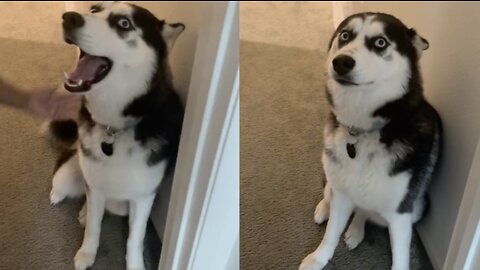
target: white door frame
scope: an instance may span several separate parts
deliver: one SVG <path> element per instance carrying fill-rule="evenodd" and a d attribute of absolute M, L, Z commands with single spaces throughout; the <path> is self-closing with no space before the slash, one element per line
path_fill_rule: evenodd
<path fill-rule="evenodd" d="M 480 263 L 479 259 L 480 255 L 480 139 L 477 144 L 476 152 L 472 163 L 459 212 L 449 247 L 446 260 L 443 269 L 446 270 L 454 269 L 471 270 L 480 269 Z"/>
<path fill-rule="evenodd" d="M 211 270 L 236 269 L 232 264 L 238 263 L 239 213 L 239 141 L 238 136 L 239 114 L 239 28 L 238 2 L 225 2 L 214 5 L 214 11 L 209 23 L 213 27 L 207 27 L 198 34 L 198 45 L 193 68 L 177 162 L 165 230 L 159 269 L 184 270 L 207 269 Z"/>

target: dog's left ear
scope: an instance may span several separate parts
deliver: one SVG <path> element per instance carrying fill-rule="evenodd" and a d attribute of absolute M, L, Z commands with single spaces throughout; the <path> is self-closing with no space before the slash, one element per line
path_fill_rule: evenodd
<path fill-rule="evenodd" d="M 417 33 L 413 28 L 410 28 L 408 32 L 409 34 L 410 39 L 413 45 L 416 49 L 418 57 L 420 57 L 421 56 L 423 51 L 428 49 L 429 48 L 429 44 L 428 41 L 419 35 Z"/>
<path fill-rule="evenodd" d="M 165 21 L 160 21 L 160 24 L 163 24 L 162 31 L 162 35 L 166 43 L 169 50 L 171 50 L 172 49 L 175 42 L 175 41 L 181 33 L 185 30 L 185 25 L 182 23 L 178 23 L 170 24 L 163 22 Z"/>

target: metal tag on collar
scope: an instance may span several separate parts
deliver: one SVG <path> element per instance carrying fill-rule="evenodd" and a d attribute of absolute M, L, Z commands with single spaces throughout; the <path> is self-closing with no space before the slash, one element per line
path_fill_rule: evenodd
<path fill-rule="evenodd" d="M 359 135 L 362 131 L 359 129 L 352 126 L 350 126 L 349 128 L 348 126 L 348 131 L 349 135 L 354 136 L 354 137 Z"/>
<path fill-rule="evenodd" d="M 109 144 L 113 144 L 115 140 L 116 131 L 112 128 L 109 126 L 107 126 L 105 130 L 106 130 L 106 136 L 104 136 L 104 142 L 101 144 L 105 143 Z M 103 150 L 103 145 L 102 148 Z"/>
<path fill-rule="evenodd" d="M 109 137 L 113 137 L 114 136 L 116 132 L 115 131 L 111 126 L 107 126 L 106 128 L 106 132 Z"/>

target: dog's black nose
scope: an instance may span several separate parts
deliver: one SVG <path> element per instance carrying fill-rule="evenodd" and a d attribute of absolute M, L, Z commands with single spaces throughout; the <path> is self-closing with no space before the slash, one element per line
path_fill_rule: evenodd
<path fill-rule="evenodd" d="M 351 57 L 347 55 L 340 55 L 336 57 L 335 57 L 332 62 L 334 70 L 335 70 L 338 75 L 342 76 L 346 74 L 352 70 L 354 68 L 355 64 L 355 60 Z"/>
<path fill-rule="evenodd" d="M 82 15 L 76 12 L 67 12 L 62 15 L 63 21 L 63 28 L 67 31 L 74 30 L 74 29 L 82 27 L 85 23 L 84 19 Z"/>

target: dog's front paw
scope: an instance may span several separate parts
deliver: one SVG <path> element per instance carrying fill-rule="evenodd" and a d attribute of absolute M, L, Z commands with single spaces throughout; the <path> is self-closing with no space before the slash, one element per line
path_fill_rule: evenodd
<path fill-rule="evenodd" d="M 392 266 L 391 270 L 409 270 L 409 267 L 407 266 L 398 266 L 392 265 Z"/>
<path fill-rule="evenodd" d="M 323 269 L 326 265 L 328 261 L 322 262 L 323 261 L 318 261 L 313 254 L 310 254 L 306 257 L 303 260 L 300 266 L 299 265 L 299 270 L 319 270 Z"/>
<path fill-rule="evenodd" d="M 314 216 L 315 223 L 320 224 L 321 224 L 326 221 L 329 217 L 329 204 L 323 200 L 321 201 L 320 201 L 316 208 Z"/>
<path fill-rule="evenodd" d="M 59 203 L 64 200 L 66 196 L 58 193 L 53 190 L 52 190 L 50 194 L 50 201 L 51 205 L 55 205 Z"/>
<path fill-rule="evenodd" d="M 133 268 L 127 267 L 127 270 L 143 270 L 147 269 L 143 266 L 139 267 L 135 267 Z"/>
<path fill-rule="evenodd" d="M 127 270 L 144 270 L 146 269 L 143 262 L 143 258 L 141 262 L 138 262 L 134 264 L 130 263 L 127 260 Z"/>
<path fill-rule="evenodd" d="M 348 229 L 345 233 L 345 242 L 349 250 L 353 250 L 354 249 L 363 241 L 364 237 L 364 230 L 359 228 L 355 226 L 350 225 Z"/>
<path fill-rule="evenodd" d="M 140 253 L 136 256 L 132 256 L 132 252 L 129 253 L 130 256 L 126 255 L 128 256 L 126 258 L 127 270 L 145 270 L 144 262 L 143 258 L 144 257 L 140 255 L 144 253 L 142 252 Z"/>
<path fill-rule="evenodd" d="M 75 256 L 74 259 L 75 270 L 85 270 L 89 267 L 92 266 L 95 260 L 95 254 L 91 253 L 84 252 L 81 250 L 79 250 Z"/>

